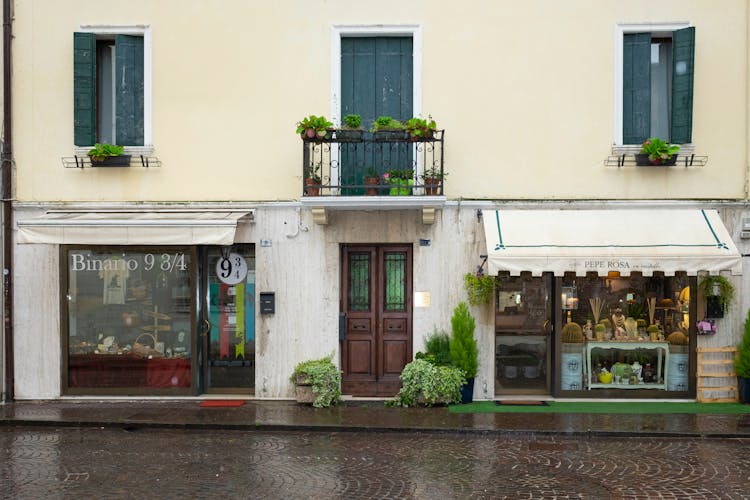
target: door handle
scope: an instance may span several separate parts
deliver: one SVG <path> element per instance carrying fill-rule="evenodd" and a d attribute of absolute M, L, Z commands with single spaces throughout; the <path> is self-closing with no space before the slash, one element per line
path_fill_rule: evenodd
<path fill-rule="evenodd" d="M 203 330 L 200 334 L 205 335 L 209 334 L 212 326 L 210 321 L 208 319 L 204 318 L 203 319 Z"/>
<path fill-rule="evenodd" d="M 345 340 L 346 326 L 346 313 L 342 312 L 340 312 L 339 317 L 339 338 L 340 342 Z"/>

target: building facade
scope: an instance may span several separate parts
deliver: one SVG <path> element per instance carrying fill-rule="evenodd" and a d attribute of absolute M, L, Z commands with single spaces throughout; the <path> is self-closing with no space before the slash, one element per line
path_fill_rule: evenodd
<path fill-rule="evenodd" d="M 586 0 L 514 2 L 385 2 L 364 4 L 341 1 L 223 2 L 221 8 L 194 1 L 134 1 L 120 7 L 86 0 L 64 3 L 36 0 L 14 4 L 13 79 L 14 180 L 13 275 L 13 391 L 16 399 L 48 399 L 79 395 L 140 396 L 242 394 L 259 398 L 291 398 L 289 376 L 298 361 L 331 355 L 342 370 L 345 396 L 390 397 L 398 390 L 400 372 L 434 331 L 449 330 L 454 307 L 466 298 L 464 275 L 482 273 L 497 277 L 491 304 L 473 306 L 480 357 L 473 397 L 486 400 L 505 396 L 688 399 L 696 398 L 697 347 L 737 345 L 749 301 L 742 257 L 747 252 L 750 100 L 748 33 L 750 11 L 747 0 L 632 2 Z M 434 118 L 439 129 L 429 137 L 382 137 L 369 131 L 378 116 Z M 347 114 L 360 114 L 366 131 L 360 140 L 332 131 L 301 138 L 295 124 L 310 115 L 324 115 L 338 127 Z M 710 311 L 698 285 L 706 274 L 723 275 L 738 291 L 726 311 Z M 635 155 L 651 136 L 681 145 L 675 165 L 637 166 Z M 125 145 L 125 166 L 103 166 L 86 155 L 96 142 Z M 435 191 L 425 179 L 432 170 L 443 176 Z M 716 332 L 698 325 L 703 318 L 715 319 Z M 380 182 L 375 188 L 365 182 L 371 172 Z M 581 325 L 583 340 L 569 324 Z"/>

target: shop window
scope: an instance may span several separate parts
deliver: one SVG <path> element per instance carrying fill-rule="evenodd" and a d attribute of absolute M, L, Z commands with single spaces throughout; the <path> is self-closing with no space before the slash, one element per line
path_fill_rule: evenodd
<path fill-rule="evenodd" d="M 563 391 L 613 389 L 660 390 L 685 394 L 688 390 L 692 371 L 689 340 L 691 335 L 690 281 L 686 275 L 645 277 L 638 275 L 622 277 L 616 275 L 604 277 L 593 276 L 585 277 L 566 276 L 562 281 L 561 294 L 559 301 L 563 323 L 561 327 L 559 389 Z"/>
<path fill-rule="evenodd" d="M 117 392 L 140 392 L 158 390 L 187 391 L 191 386 L 191 368 L 193 296 L 193 256 L 182 249 L 158 248 L 136 251 L 124 247 L 100 249 L 70 248 L 65 251 L 67 280 L 64 343 L 67 348 L 64 378 L 66 387 L 75 391 L 90 389 L 113 389 Z"/>

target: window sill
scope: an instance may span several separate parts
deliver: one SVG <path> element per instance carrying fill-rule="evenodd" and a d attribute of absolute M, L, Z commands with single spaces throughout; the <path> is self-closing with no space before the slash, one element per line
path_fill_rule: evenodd
<path fill-rule="evenodd" d="M 134 156 L 152 156 L 154 152 L 154 145 L 147 145 L 143 146 L 124 146 L 124 154 L 128 154 Z M 89 150 L 93 148 L 93 145 L 86 147 L 74 146 L 73 152 L 74 156 L 81 156 L 79 157 L 87 156 Z"/>
<path fill-rule="evenodd" d="M 626 145 L 612 145 L 612 155 L 615 156 L 630 155 L 634 155 L 641 152 L 641 144 L 630 144 Z M 693 143 L 689 143 L 687 144 L 680 144 L 680 149 L 678 154 L 685 156 L 691 155 L 695 152 L 695 147 Z"/>

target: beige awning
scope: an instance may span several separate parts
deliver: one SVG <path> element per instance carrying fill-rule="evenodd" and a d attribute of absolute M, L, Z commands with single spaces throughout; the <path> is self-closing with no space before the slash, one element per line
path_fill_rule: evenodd
<path fill-rule="evenodd" d="M 636 271 L 648 276 L 658 271 L 670 276 L 681 270 L 695 276 L 700 270 L 715 273 L 729 271 L 734 274 L 742 274 L 741 257 L 716 210 L 679 209 L 637 210 L 484 210 L 483 217 L 488 255 L 488 272 L 494 276 L 500 271 L 509 271 L 513 276 L 528 270 L 536 276 L 549 271 L 559 276 L 568 271 L 584 276 L 587 272 L 605 273 L 618 270 L 624 276 Z"/>
<path fill-rule="evenodd" d="M 207 210 L 199 211 L 177 210 L 149 211 L 63 211 L 51 210 L 41 217 L 18 221 L 18 243 L 74 244 L 115 245 L 233 245 L 238 221 L 252 212 L 245 211 L 240 212 Z"/>

